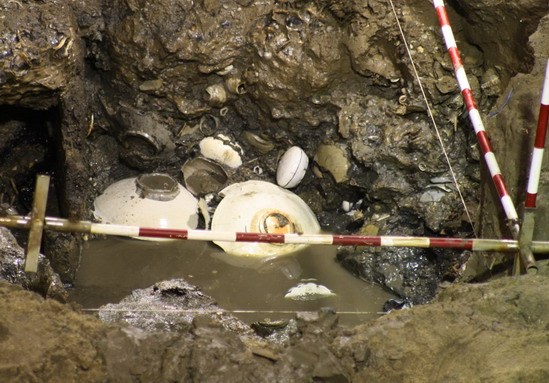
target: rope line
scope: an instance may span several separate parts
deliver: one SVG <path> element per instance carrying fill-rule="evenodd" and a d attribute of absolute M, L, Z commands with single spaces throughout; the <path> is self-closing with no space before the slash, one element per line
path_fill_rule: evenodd
<path fill-rule="evenodd" d="M 80 311 L 93 312 L 101 312 L 105 311 L 118 312 L 149 312 L 154 313 L 158 312 L 167 313 L 194 313 L 213 314 L 211 313 L 220 314 L 224 313 L 245 314 L 253 314 L 257 313 L 274 314 L 315 314 L 319 311 L 285 310 L 238 310 L 240 309 L 232 310 L 216 310 L 184 309 L 125 309 L 103 308 L 97 308 L 95 309 L 90 308 L 86 309 L 80 309 Z M 336 309 L 335 314 L 354 315 L 376 314 L 379 315 L 387 314 L 384 312 L 354 311 L 337 311 Z"/>

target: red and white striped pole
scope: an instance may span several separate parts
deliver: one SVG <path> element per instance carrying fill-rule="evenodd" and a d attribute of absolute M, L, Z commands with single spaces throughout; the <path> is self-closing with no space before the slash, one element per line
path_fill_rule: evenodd
<path fill-rule="evenodd" d="M 518 216 L 515 206 L 508 192 L 497 161 L 493 151 L 474 98 L 465 70 L 461 61 L 459 53 L 443 0 L 434 0 L 434 5 L 441 27 L 443 36 L 455 71 L 455 75 L 468 111 L 469 118 L 474 128 L 483 155 L 499 197 L 506 216 L 509 222 L 514 238 L 517 238 L 519 233 Z"/>
<path fill-rule="evenodd" d="M 213 241 L 240 242 L 255 242 L 285 244 L 332 245 L 378 247 L 406 247 L 429 248 L 444 248 L 477 251 L 497 251 L 502 252 L 517 251 L 518 244 L 517 240 L 444 238 L 434 237 L 375 236 L 358 235 L 324 234 L 306 234 L 290 233 L 286 234 L 214 231 L 195 229 L 151 228 L 126 225 L 95 223 L 88 221 L 79 221 L 53 217 L 45 217 L 43 226 L 45 230 L 131 237 L 142 237 L 167 239 Z M 0 216 L 0 226 L 22 229 L 29 229 L 32 223 L 30 217 L 22 216 Z M 536 249 L 545 252 L 549 252 L 549 242 L 545 247 L 541 245 Z"/>
<path fill-rule="evenodd" d="M 520 253 L 523 263 L 526 267 L 527 271 L 537 269 L 533 255 L 532 248 L 532 244 L 535 220 L 536 201 L 545 145 L 549 115 L 549 61 L 548 59 L 542 93 L 540 109 L 534 145 L 531 160 L 525 200 L 525 208 L 523 213 L 521 229 L 519 239 L 519 245 Z M 515 262 L 515 271 L 517 275 L 521 271 L 518 262 Z"/>
<path fill-rule="evenodd" d="M 547 62 L 544 84 L 542 92 L 539 115 L 534 146 L 531 161 L 525 201 L 525 208 L 535 208 L 541 170 L 547 130 L 549 117 L 549 58 Z"/>
<path fill-rule="evenodd" d="M 477 251 L 516 252 L 519 248 L 518 241 L 509 239 L 450 238 L 442 237 L 371 236 L 363 235 L 321 234 L 299 234 L 295 233 L 283 234 L 214 231 L 195 229 L 150 228 L 125 225 L 96 223 L 89 221 L 70 220 L 56 217 L 45 217 L 43 225 L 44 230 L 130 237 L 141 237 L 183 240 L 218 241 L 237 242 L 260 242 L 267 243 L 290 244 L 327 245 L 379 247 L 395 247 L 440 248 Z M 0 226 L 21 229 L 29 229 L 32 223 L 30 217 L 24 216 L 0 216 Z M 536 253 L 549 253 L 549 241 L 533 241 L 531 250 Z"/>

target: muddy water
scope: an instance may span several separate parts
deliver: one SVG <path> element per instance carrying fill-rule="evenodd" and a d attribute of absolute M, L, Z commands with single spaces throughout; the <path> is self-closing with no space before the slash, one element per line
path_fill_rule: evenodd
<path fill-rule="evenodd" d="M 116 303 L 135 289 L 148 287 L 159 281 L 177 278 L 182 278 L 200 287 L 203 292 L 213 297 L 220 307 L 234 312 L 236 316 L 248 323 L 268 318 L 274 320 L 294 317 L 296 311 L 315 311 L 324 307 L 330 307 L 340 313 L 340 323 L 350 325 L 379 317 L 384 302 L 392 296 L 377 286 L 358 279 L 342 268 L 335 260 L 336 248 L 329 246 L 314 246 L 293 255 L 265 260 L 252 260 L 228 255 L 211 243 L 196 241 L 153 242 L 128 239 L 110 238 L 93 240 L 86 243 L 80 267 L 77 273 L 72 299 L 87 308 L 96 308 L 107 303 Z M 284 297 L 290 288 L 300 283 L 311 281 L 326 286 L 334 292 L 335 296 L 309 301 L 295 301 Z"/>

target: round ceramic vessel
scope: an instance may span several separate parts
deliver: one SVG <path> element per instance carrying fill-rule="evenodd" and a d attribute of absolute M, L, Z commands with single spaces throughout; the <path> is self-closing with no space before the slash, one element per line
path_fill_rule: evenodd
<path fill-rule="evenodd" d="M 277 184 L 282 187 L 287 188 L 293 188 L 297 186 L 305 176 L 308 166 L 309 160 L 305 152 L 300 147 L 294 146 L 286 151 L 282 156 L 279 162 L 276 176 Z"/>
<path fill-rule="evenodd" d="M 313 212 L 303 200 L 293 193 L 278 186 L 264 181 L 249 181 L 230 185 L 219 193 L 223 198 L 215 210 L 210 227 L 214 231 L 249 232 L 279 234 L 302 233 L 315 234 L 320 232 L 320 226 Z M 307 246 L 302 244 L 280 244 L 245 242 L 229 242 L 215 241 L 215 243 L 228 253 L 233 255 L 258 257 L 283 255 L 295 252 Z"/>
<path fill-rule="evenodd" d="M 155 228 L 190 229 L 195 229 L 198 224 L 198 200 L 186 189 L 169 175 L 157 173 L 153 173 L 118 181 L 108 186 L 102 194 L 94 200 L 94 216 L 103 223 L 126 225 Z M 160 240 L 155 238 L 138 237 L 139 239 Z"/>

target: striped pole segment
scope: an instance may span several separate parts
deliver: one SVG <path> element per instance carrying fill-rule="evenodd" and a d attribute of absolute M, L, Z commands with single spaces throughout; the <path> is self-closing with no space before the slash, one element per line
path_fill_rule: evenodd
<path fill-rule="evenodd" d="M 519 229 L 517 212 L 513 202 L 508 192 L 497 161 L 493 151 L 478 109 L 464 68 L 459 53 L 443 0 L 434 0 L 434 5 L 441 27 L 446 46 L 455 71 L 455 75 L 468 111 L 469 118 L 473 126 L 483 155 L 499 197 L 506 216 L 512 225 L 513 236 L 517 237 Z"/>
<path fill-rule="evenodd" d="M 166 239 L 241 242 L 258 242 L 284 244 L 335 245 L 377 247 L 397 247 L 440 248 L 478 251 L 516 252 L 518 248 L 518 241 L 514 240 L 486 239 L 471 239 L 427 237 L 382 236 L 315 234 L 277 234 L 242 232 L 219 232 L 206 230 L 188 229 L 151 228 L 121 225 L 96 223 L 88 221 L 78 221 L 52 217 L 45 217 L 43 229 L 62 232 L 72 232 L 130 237 L 144 237 Z M 31 218 L 23 216 L 0 217 L 0 226 L 22 229 L 29 229 L 31 225 Z M 549 252 L 549 242 L 534 242 L 531 249 L 536 252 Z"/>
<path fill-rule="evenodd" d="M 535 208 L 539 182 L 540 177 L 547 130 L 549 118 L 549 58 L 547 62 L 544 84 L 542 92 L 539 115 L 533 152 L 531 160 L 529 176 L 527 187 L 527 192 L 525 200 L 525 208 Z"/>
<path fill-rule="evenodd" d="M 537 270 L 536 262 L 533 253 L 532 244 L 535 221 L 536 201 L 543 158 L 549 115 L 549 59 L 546 68 L 545 78 L 542 92 L 540 109 L 533 150 L 530 165 L 525 201 L 525 207 L 522 218 L 522 224 L 519 239 L 519 246 L 522 263 L 526 268 L 526 272 L 535 273 Z M 515 264 L 514 269 L 517 276 L 521 271 L 520 265 L 515 258 Z"/>

